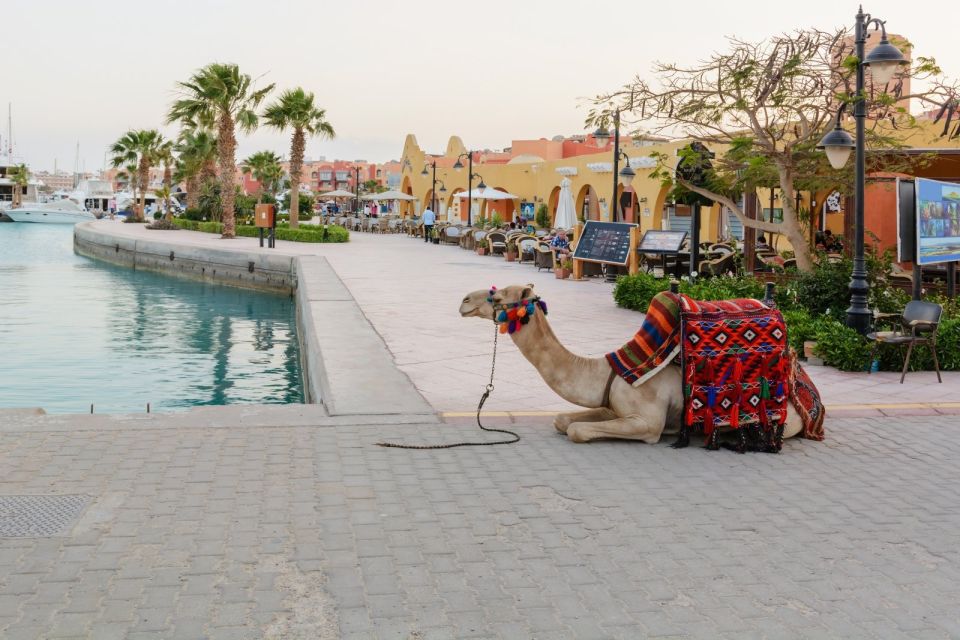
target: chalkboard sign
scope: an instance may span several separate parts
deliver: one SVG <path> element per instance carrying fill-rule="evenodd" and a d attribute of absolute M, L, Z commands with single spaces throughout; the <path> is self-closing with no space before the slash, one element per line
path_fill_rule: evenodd
<path fill-rule="evenodd" d="M 687 236 L 687 232 L 678 231 L 647 230 L 640 242 L 638 249 L 639 253 L 679 253 Z"/>
<path fill-rule="evenodd" d="M 637 225 L 626 223 L 587 221 L 584 229 L 579 239 L 573 258 L 588 261 L 626 265 L 629 258 L 630 248 L 630 232 Z"/>

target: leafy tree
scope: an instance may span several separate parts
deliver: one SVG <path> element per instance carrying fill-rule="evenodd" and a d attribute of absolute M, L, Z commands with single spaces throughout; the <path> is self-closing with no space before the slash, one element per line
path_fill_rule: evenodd
<path fill-rule="evenodd" d="M 174 178 L 177 182 L 184 182 L 187 191 L 186 200 L 186 209 L 195 209 L 199 208 L 200 186 L 203 180 L 215 177 L 215 168 L 217 145 L 215 137 L 205 129 L 193 127 L 182 129 L 176 145 L 176 150 L 178 157 Z"/>
<path fill-rule="evenodd" d="M 551 221 L 548 207 L 545 203 L 541 203 L 538 207 L 536 212 L 535 219 L 536 225 L 540 228 L 545 229 L 549 229 Z"/>
<path fill-rule="evenodd" d="M 177 83 L 183 96 L 174 102 L 167 115 L 167 122 L 193 123 L 208 128 L 216 128 L 217 134 L 219 177 L 221 184 L 221 212 L 224 238 L 232 238 L 236 236 L 234 205 L 236 186 L 235 170 L 236 162 L 236 127 L 247 133 L 257 128 L 258 120 L 256 109 L 273 88 L 273 83 L 262 89 L 254 89 L 251 76 L 241 73 L 237 64 L 211 63 L 195 72 L 188 81 Z"/>
<path fill-rule="evenodd" d="M 800 215 L 794 205 L 797 190 L 818 191 L 834 187 L 850 193 L 853 189 L 853 169 L 833 170 L 816 146 L 828 128 L 832 127 L 841 104 L 852 102 L 857 60 L 850 55 L 846 31 L 807 30 L 776 36 L 757 44 L 729 38 L 729 49 L 691 67 L 659 62 L 654 68 L 656 85 L 638 76 L 621 89 L 595 98 L 587 125 L 608 124 L 615 108 L 620 110 L 622 125 L 685 137 L 706 146 L 718 145 L 726 149 L 707 167 L 708 155 L 691 148 L 681 153 L 680 163 L 704 180 L 697 185 L 675 172 L 675 160 L 663 154 L 652 154 L 659 164 L 651 175 L 679 188 L 679 192 L 691 192 L 728 207 L 745 226 L 785 235 L 795 249 L 798 267 L 809 272 L 813 263 Z M 934 103 L 955 95 L 954 90 L 937 78 L 940 71 L 932 59 L 919 57 L 884 87 L 870 87 L 868 148 L 875 150 L 870 156 L 871 170 L 904 170 L 914 160 L 888 151 L 903 146 L 896 131 L 916 127 L 916 122 L 902 106 L 911 97 Z M 740 193 L 759 187 L 780 187 L 783 222 L 747 219 L 737 202 Z M 907 76 L 927 81 L 928 90 L 906 96 L 903 81 Z"/>
<path fill-rule="evenodd" d="M 332 126 L 326 119 L 325 111 L 314 104 L 315 96 L 298 87 L 284 92 L 277 101 L 266 108 L 263 115 L 266 125 L 281 131 L 292 129 L 290 164 L 290 191 L 293 195 L 290 211 L 290 228 L 298 227 L 299 201 L 299 188 L 307 135 L 332 138 L 335 134 Z"/>
<path fill-rule="evenodd" d="M 12 205 L 16 207 L 21 205 L 23 197 L 29 187 L 30 172 L 25 164 L 19 164 L 11 169 L 8 176 L 13 183 L 14 188 Z"/>
<path fill-rule="evenodd" d="M 135 219 L 142 220 L 145 207 L 145 199 L 149 181 L 150 168 L 163 158 L 165 151 L 166 141 L 159 131 L 152 129 L 147 130 L 132 130 L 128 131 L 110 146 L 111 162 L 113 167 L 125 166 L 130 173 L 131 179 L 134 174 L 131 170 L 134 166 L 137 179 L 137 189 L 139 193 L 139 202 L 135 212 Z"/>
<path fill-rule="evenodd" d="M 283 174 L 279 156 L 270 151 L 260 151 L 253 154 L 242 163 L 241 169 L 245 174 L 249 174 L 260 183 L 260 196 L 257 203 L 262 202 L 262 197 L 265 193 L 275 197 Z"/>
<path fill-rule="evenodd" d="M 311 217 L 314 210 L 315 199 L 307 194 L 298 193 L 298 211 L 306 212 L 307 220 Z M 292 191 L 288 191 L 281 199 L 281 207 L 287 211 L 291 211 L 290 204 Z"/>

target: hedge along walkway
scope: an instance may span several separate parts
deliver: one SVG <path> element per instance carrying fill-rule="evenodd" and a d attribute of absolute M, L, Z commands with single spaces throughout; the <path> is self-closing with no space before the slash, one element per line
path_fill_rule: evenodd
<path fill-rule="evenodd" d="M 296 229 L 292 229 L 288 227 L 277 227 L 275 237 L 280 240 L 286 240 L 296 242 L 321 243 L 343 243 L 349 241 L 350 234 L 347 229 L 337 226 L 322 227 L 318 226 L 302 226 Z M 218 222 L 203 222 L 178 218 L 174 218 L 173 223 L 183 230 L 222 234 L 223 224 Z M 236 233 L 237 237 L 250 237 L 259 239 L 260 231 L 258 227 L 246 225 L 236 225 Z"/>

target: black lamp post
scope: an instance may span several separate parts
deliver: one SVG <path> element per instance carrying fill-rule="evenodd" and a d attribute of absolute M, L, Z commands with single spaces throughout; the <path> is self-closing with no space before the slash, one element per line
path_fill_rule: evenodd
<path fill-rule="evenodd" d="M 613 189 L 611 201 L 612 207 L 611 211 L 612 221 L 617 222 L 620 203 L 617 197 L 618 183 L 625 187 L 629 186 L 635 176 L 635 171 L 629 166 L 629 158 L 625 152 L 620 151 L 619 145 L 620 135 L 620 108 L 615 111 L 613 119 L 614 125 L 614 135 Z M 593 135 L 599 147 L 606 147 L 611 137 L 610 133 L 605 127 L 601 126 L 594 131 Z M 618 170 L 621 157 L 626 161 L 623 170 Z"/>
<path fill-rule="evenodd" d="M 352 169 L 355 173 L 355 194 L 354 213 L 355 215 L 359 213 L 359 202 L 360 194 L 359 196 L 360 186 L 360 177 L 361 167 L 355 165 Z"/>
<path fill-rule="evenodd" d="M 472 168 L 472 151 L 468 151 L 458 156 L 453 167 L 458 172 L 464 168 L 461 159 L 466 156 L 468 160 L 468 212 L 467 227 L 472 226 L 472 181 L 476 174 L 473 173 Z M 482 188 L 486 188 L 481 179 Z"/>
<path fill-rule="evenodd" d="M 437 182 L 436 171 L 437 166 L 435 159 L 434 161 L 425 163 L 420 176 L 426 177 L 429 173 L 426 167 L 432 167 L 432 175 L 431 202 L 432 208 L 435 214 L 437 213 L 436 197 L 436 186 Z"/>
<path fill-rule="evenodd" d="M 871 312 L 868 305 L 869 286 L 867 279 L 864 252 L 865 219 L 864 212 L 865 172 L 865 121 L 866 117 L 865 78 L 865 69 L 869 68 L 876 83 L 884 85 L 890 80 L 898 67 L 908 62 L 901 52 L 888 41 L 884 22 L 864 13 L 861 6 L 856 16 L 855 39 L 857 64 L 856 79 L 856 90 L 853 102 L 856 127 L 854 139 L 839 125 L 847 104 L 842 105 L 837 114 L 835 127 L 823 137 L 817 147 L 824 150 L 831 165 L 837 169 L 842 168 L 848 160 L 851 149 L 855 149 L 855 248 L 853 269 L 849 289 L 851 294 L 850 305 L 846 313 L 846 325 L 865 335 L 869 330 L 871 323 Z M 868 28 L 874 24 L 881 32 L 881 42 L 866 56 L 865 47 Z"/>

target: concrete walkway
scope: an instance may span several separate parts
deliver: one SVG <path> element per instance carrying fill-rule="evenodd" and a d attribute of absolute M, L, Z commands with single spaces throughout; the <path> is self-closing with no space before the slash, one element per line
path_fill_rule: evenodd
<path fill-rule="evenodd" d="M 434 408 L 442 412 L 471 413 L 489 377 L 493 327 L 477 319 L 462 319 L 457 311 L 464 293 L 492 286 L 532 283 L 550 307 L 550 322 L 559 338 L 574 352 L 597 357 L 620 346 L 631 337 L 641 322 L 636 312 L 616 308 L 612 298 L 613 285 L 593 279 L 587 281 L 557 280 L 551 273 L 495 257 L 482 257 L 454 246 L 429 244 L 400 235 L 353 233 L 349 244 L 310 245 L 278 241 L 275 252 L 287 255 L 324 255 L 389 348 L 395 361 Z M 845 373 L 824 367 L 808 368 L 827 405 L 839 415 L 884 415 L 960 413 L 960 372 L 944 373 L 944 384 L 938 385 L 932 372 L 909 373 L 905 385 L 898 384 L 899 375 L 888 371 L 877 374 Z M 506 339 L 498 355 L 496 390 L 486 406 L 490 411 L 515 413 L 575 410 L 545 385 L 534 369 Z M 164 239 L 196 247 L 256 249 L 256 239 L 221 240 L 216 235 L 182 231 L 168 232 L 147 231 L 140 226 L 100 222 L 112 232 L 151 237 L 161 233 Z"/>

